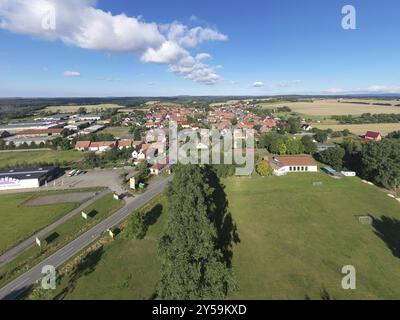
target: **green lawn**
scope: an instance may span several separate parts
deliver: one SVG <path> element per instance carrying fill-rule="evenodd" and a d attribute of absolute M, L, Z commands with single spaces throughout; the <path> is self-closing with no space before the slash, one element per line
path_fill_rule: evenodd
<path fill-rule="evenodd" d="M 240 291 L 231 298 L 256 299 L 320 299 L 322 291 L 326 290 L 333 299 L 392 299 L 400 297 L 400 260 L 394 256 L 384 241 L 374 234 L 374 227 L 360 224 L 356 216 L 371 214 L 378 220 L 383 216 L 400 218 L 400 205 L 374 187 L 362 184 L 356 177 L 336 180 L 322 174 L 297 174 L 284 177 L 245 179 L 228 179 L 226 189 L 232 214 L 237 225 L 241 242 L 234 250 L 233 266 L 239 280 Z M 341 288 L 341 270 L 344 265 L 354 265 L 357 271 L 357 290 L 347 292 Z M 384 227 L 389 235 L 396 226 L 389 224 Z M 399 224 L 396 231 L 400 234 Z M 399 241 L 398 235 L 395 241 Z"/>
<path fill-rule="evenodd" d="M 321 299 L 321 292 L 327 292 L 332 299 L 395 299 L 400 297 L 400 255 L 399 250 L 400 220 L 400 204 L 376 188 L 365 184 L 356 178 L 334 179 L 320 173 L 316 174 L 295 174 L 284 177 L 253 178 L 230 178 L 224 181 L 229 201 L 230 210 L 237 225 L 240 241 L 233 249 L 233 267 L 239 283 L 239 291 L 228 298 L 234 299 Z M 159 275 L 159 262 L 157 258 L 157 240 L 165 224 L 165 214 L 151 227 L 145 241 L 127 240 L 121 237 L 105 247 L 103 252 L 93 261 L 87 273 L 73 280 L 73 289 L 66 295 L 65 299 L 149 299 L 153 292 Z M 347 292 L 341 288 L 341 268 L 346 265 L 354 265 L 357 271 L 357 290 Z M 372 214 L 378 220 L 374 226 L 360 224 L 357 215 Z M 382 233 L 380 238 L 375 232 L 377 228 Z"/>
<path fill-rule="evenodd" d="M 112 134 L 116 137 L 123 138 L 132 137 L 132 134 L 129 133 L 129 127 L 118 126 L 116 127 L 108 127 L 102 131 L 101 132 L 101 133 L 105 133 Z"/>
<path fill-rule="evenodd" d="M 38 193 L 19 193 L 17 194 L 8 194 L 0 195 L 0 224 L 1 228 L 0 237 L 0 252 L 4 252 L 8 248 L 25 239 L 39 230 L 57 220 L 78 206 L 78 203 L 65 203 L 37 206 L 26 206 L 22 204 Z"/>
<path fill-rule="evenodd" d="M 12 279 L 23 270 L 34 265 L 82 234 L 119 209 L 123 206 L 124 202 L 120 200 L 116 201 L 113 197 L 113 194 L 107 194 L 107 195 L 98 200 L 84 209 L 84 210 L 88 215 L 88 220 L 84 220 L 80 214 L 75 215 L 58 227 L 50 232 L 41 239 L 42 245 L 41 250 L 36 246 L 31 247 L 23 252 L 9 263 L 1 267 L 0 268 L 0 286 Z M 41 206 L 37 208 L 44 208 Z"/>
<path fill-rule="evenodd" d="M 53 150 L 41 150 L 39 149 L 34 151 L 25 151 L 27 152 L 20 151 L 0 152 L 0 168 L 4 168 L 8 166 L 13 166 L 17 164 L 17 163 L 21 164 L 25 162 L 31 165 L 37 162 L 54 162 L 57 160 L 61 162 L 66 161 L 69 163 L 76 161 L 82 158 L 82 154 L 74 150 L 63 151 Z"/>

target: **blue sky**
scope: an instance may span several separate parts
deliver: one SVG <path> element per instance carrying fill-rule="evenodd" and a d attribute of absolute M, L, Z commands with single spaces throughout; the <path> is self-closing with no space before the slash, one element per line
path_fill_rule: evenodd
<path fill-rule="evenodd" d="M 72 5 L 63 3 L 59 0 L 1 0 L 0 8 L 0 97 L 136 96 L 209 95 L 266 95 L 296 93 L 380 93 L 385 92 L 400 93 L 400 42 L 398 38 L 400 27 L 400 2 L 396 0 L 302 0 L 234 0 L 203 1 L 174 0 L 170 1 L 140 0 L 131 1 L 117 0 L 69 0 Z M 56 30 L 42 31 L 42 15 L 29 11 L 55 5 Z M 342 7 L 349 4 L 357 9 L 357 30 L 345 30 L 341 27 Z M 173 26 L 178 26 L 184 31 L 176 37 L 170 36 Z M 199 32 L 190 38 L 191 30 L 195 28 Z M 77 19 L 73 12 L 83 12 Z M 29 4 L 34 2 L 38 5 L 33 9 Z M 200 58 L 199 53 L 209 54 Z M 113 27 L 115 32 L 107 33 Z M 103 30 L 97 27 L 101 23 Z"/>

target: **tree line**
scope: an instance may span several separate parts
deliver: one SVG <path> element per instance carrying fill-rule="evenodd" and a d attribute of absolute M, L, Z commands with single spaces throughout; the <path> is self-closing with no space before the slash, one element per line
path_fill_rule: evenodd
<path fill-rule="evenodd" d="M 366 113 L 359 116 L 346 115 L 336 116 L 332 116 L 333 119 L 339 121 L 340 124 L 357 124 L 380 123 L 396 123 L 400 122 L 400 114 L 376 114 Z"/>

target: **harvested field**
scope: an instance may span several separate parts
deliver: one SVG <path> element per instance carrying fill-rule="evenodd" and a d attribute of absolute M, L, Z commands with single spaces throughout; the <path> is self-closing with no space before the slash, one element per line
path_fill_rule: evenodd
<path fill-rule="evenodd" d="M 353 133 L 359 135 L 365 134 L 368 131 L 375 131 L 380 133 L 385 136 L 391 132 L 400 130 L 400 123 L 392 123 L 384 124 L 380 123 L 376 124 L 322 124 L 315 123 L 311 126 L 321 129 L 325 130 L 327 129 L 331 129 L 335 131 L 342 131 L 346 129 L 350 130 Z"/>
<path fill-rule="evenodd" d="M 388 114 L 393 113 L 400 114 L 400 107 L 392 105 L 393 106 L 387 106 L 371 105 L 360 103 L 341 103 L 336 100 L 330 99 L 328 100 L 320 100 L 313 102 L 293 102 L 283 103 L 278 105 L 274 105 L 274 107 L 283 106 L 287 106 L 296 112 L 307 115 L 314 116 L 321 116 L 344 115 L 360 115 L 364 113 L 368 113 L 375 114 L 384 113 Z M 382 101 L 382 103 L 391 103 L 389 102 Z M 266 109 L 269 104 L 265 104 Z M 397 100 L 396 104 L 400 104 Z"/>

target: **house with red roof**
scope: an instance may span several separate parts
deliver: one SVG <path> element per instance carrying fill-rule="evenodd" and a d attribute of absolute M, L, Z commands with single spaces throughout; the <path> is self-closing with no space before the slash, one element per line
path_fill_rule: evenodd
<path fill-rule="evenodd" d="M 318 172 L 318 167 L 316 162 L 312 156 L 306 155 L 296 155 L 294 156 L 281 156 L 265 157 L 264 160 L 267 161 L 274 171 L 274 174 L 278 176 L 286 175 L 288 173 L 294 173 L 299 172 L 303 173 L 308 172 Z"/>
<path fill-rule="evenodd" d="M 81 151 L 88 151 L 91 144 L 91 141 L 77 141 L 75 147 L 76 150 Z"/>
<path fill-rule="evenodd" d="M 382 140 L 382 136 L 379 132 L 367 131 L 366 135 L 364 137 L 365 140 L 370 141 L 380 141 Z"/>

